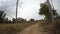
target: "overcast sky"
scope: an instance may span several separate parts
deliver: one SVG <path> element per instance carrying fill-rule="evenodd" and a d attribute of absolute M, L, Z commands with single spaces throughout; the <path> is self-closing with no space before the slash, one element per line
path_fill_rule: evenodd
<path fill-rule="evenodd" d="M 43 19 L 44 17 L 38 14 L 40 6 L 40 3 L 42 3 L 46 1 L 47 0 L 20 0 L 19 3 L 18 13 L 18 17 L 20 17 L 28 20 L 32 18 L 36 20 Z M 0 0 L 0 10 L 4 10 L 6 13 L 7 17 L 11 18 L 15 18 L 15 11 L 16 13 L 15 8 L 16 4 L 16 0 Z M 58 14 L 60 14 L 60 0 L 53 0 L 53 4 L 55 9 L 57 10 Z"/>

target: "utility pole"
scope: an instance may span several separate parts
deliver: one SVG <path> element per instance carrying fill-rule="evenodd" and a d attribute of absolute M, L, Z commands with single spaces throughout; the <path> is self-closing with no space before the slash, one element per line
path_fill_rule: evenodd
<path fill-rule="evenodd" d="M 54 10 L 54 7 L 53 2 L 54 1 L 50 0 L 52 5 L 52 9 Z"/>
<path fill-rule="evenodd" d="M 52 6 L 53 11 L 54 10 L 54 6 L 52 0 L 51 0 Z M 55 30 L 56 34 L 59 34 L 59 32 L 56 28 L 56 32 Z"/>
<path fill-rule="evenodd" d="M 16 5 L 16 22 L 17 24 L 17 19 L 18 7 L 19 0 L 17 0 Z"/>
<path fill-rule="evenodd" d="M 52 20 L 52 24 L 54 24 L 54 17 L 52 9 L 52 7 L 49 0 L 47 0 L 46 5 L 50 6 L 49 7 L 50 12 L 51 14 Z"/>
<path fill-rule="evenodd" d="M 53 11 L 51 11 L 52 13 L 52 22 L 54 25 L 54 18 Z M 50 1 L 52 5 L 51 4 L 52 8 L 50 8 L 54 10 L 54 8 L 52 0 L 50 0 Z"/>

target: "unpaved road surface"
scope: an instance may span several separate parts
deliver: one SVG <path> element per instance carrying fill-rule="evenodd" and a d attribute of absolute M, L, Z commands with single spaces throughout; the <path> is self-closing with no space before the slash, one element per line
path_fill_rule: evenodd
<path fill-rule="evenodd" d="M 16 34 L 52 34 L 49 32 L 45 32 L 39 31 L 39 23 L 37 24 L 31 25 L 31 26 L 24 29 L 25 30 Z M 41 27 L 40 29 L 42 29 Z"/>

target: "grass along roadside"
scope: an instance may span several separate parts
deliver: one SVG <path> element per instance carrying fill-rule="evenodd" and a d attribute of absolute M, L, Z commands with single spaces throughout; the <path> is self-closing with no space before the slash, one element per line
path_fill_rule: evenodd
<path fill-rule="evenodd" d="M 16 32 L 20 32 L 26 28 L 27 27 L 35 23 L 25 23 L 27 24 L 20 23 L 16 23 L 14 24 L 0 24 L 0 34 L 16 34 Z"/>

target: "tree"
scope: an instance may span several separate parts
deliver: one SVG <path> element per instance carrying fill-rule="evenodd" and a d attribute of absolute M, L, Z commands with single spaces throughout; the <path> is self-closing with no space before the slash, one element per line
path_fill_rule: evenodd
<path fill-rule="evenodd" d="M 34 19 L 30 19 L 30 22 L 34 22 L 35 20 Z"/>
<path fill-rule="evenodd" d="M 52 16 L 50 12 L 50 8 L 52 7 L 48 7 L 50 6 L 45 3 L 41 3 L 40 6 L 41 8 L 39 10 L 39 14 L 41 15 L 45 15 L 45 19 L 49 21 L 53 20 L 52 19 Z M 56 10 L 52 9 L 51 10 L 53 14 L 55 18 L 56 15 L 57 16 Z"/>
<path fill-rule="evenodd" d="M 3 19 L 5 20 L 5 23 L 8 23 L 8 18 Z"/>
<path fill-rule="evenodd" d="M 25 23 L 26 21 L 26 20 L 22 18 L 19 18 L 17 19 L 18 23 Z"/>
<path fill-rule="evenodd" d="M 13 22 L 7 18 L 3 19 L 5 20 L 4 24 L 9 24 Z"/>
<path fill-rule="evenodd" d="M 20 23 L 25 23 L 26 21 L 26 19 L 21 18 L 17 18 L 17 22 Z M 13 23 L 16 23 L 16 19 L 14 17 L 12 20 Z"/>
<path fill-rule="evenodd" d="M 6 15 L 7 14 L 3 12 L 5 11 L 0 10 L 0 23 L 3 23 L 5 20 L 4 19 Z"/>
<path fill-rule="evenodd" d="M 12 18 L 12 22 L 15 23 L 16 23 L 16 19 L 14 18 Z"/>

